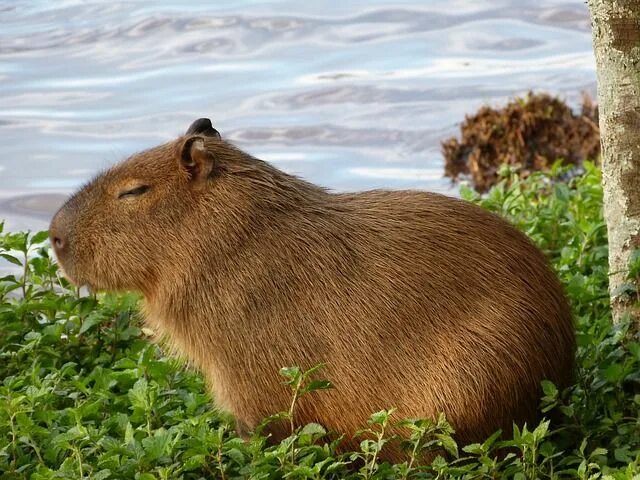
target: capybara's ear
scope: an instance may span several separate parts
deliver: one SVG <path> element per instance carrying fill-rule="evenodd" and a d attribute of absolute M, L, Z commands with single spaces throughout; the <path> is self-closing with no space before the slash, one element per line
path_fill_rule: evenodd
<path fill-rule="evenodd" d="M 183 141 L 179 149 L 179 159 L 181 167 L 185 169 L 189 174 L 192 180 L 206 180 L 211 174 L 214 168 L 215 160 L 213 154 L 209 152 L 202 137 L 189 137 Z"/>
<path fill-rule="evenodd" d="M 201 135 L 214 138 L 221 139 L 220 133 L 213 127 L 210 119 L 206 118 L 201 118 L 194 121 L 187 130 L 186 135 Z"/>

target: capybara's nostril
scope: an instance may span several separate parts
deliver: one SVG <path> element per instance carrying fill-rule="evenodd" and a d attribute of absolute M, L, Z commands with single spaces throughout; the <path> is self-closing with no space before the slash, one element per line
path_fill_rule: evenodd
<path fill-rule="evenodd" d="M 51 228 L 49 232 L 50 236 L 50 241 L 56 256 L 60 257 L 60 256 L 67 248 L 68 242 L 64 235 L 60 233 L 59 229 L 55 229 Z"/>
<path fill-rule="evenodd" d="M 61 238 L 56 236 L 53 239 L 54 248 L 57 250 L 62 250 L 64 247 L 65 243 Z"/>
<path fill-rule="evenodd" d="M 68 242 L 64 231 L 63 224 L 59 213 L 54 216 L 54 217 L 50 226 L 49 231 L 49 235 L 50 243 L 58 257 L 62 251 L 65 250 L 68 245 Z"/>

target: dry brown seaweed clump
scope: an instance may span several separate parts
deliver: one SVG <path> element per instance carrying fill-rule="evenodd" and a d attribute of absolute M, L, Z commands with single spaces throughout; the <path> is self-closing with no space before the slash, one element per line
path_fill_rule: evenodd
<path fill-rule="evenodd" d="M 533 171 L 547 169 L 558 159 L 563 159 L 566 164 L 580 165 L 583 160 L 596 160 L 600 152 L 600 139 L 597 108 L 588 95 L 584 95 L 581 114 L 575 115 L 561 99 L 543 93 L 537 94 L 530 92 L 525 98 L 516 98 L 499 110 L 484 105 L 474 116 L 467 116 L 461 127 L 461 141 L 454 137 L 442 142 L 442 151 L 445 158 L 445 175 L 455 180 L 461 175 L 469 176 L 475 189 L 480 192 L 486 191 L 498 181 L 497 171 L 502 164 L 520 165 L 523 178 Z"/>

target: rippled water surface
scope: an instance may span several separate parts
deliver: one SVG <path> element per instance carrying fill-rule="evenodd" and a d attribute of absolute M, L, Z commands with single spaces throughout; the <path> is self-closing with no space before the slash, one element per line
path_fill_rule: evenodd
<path fill-rule="evenodd" d="M 582 90 L 595 93 L 595 78 L 587 9 L 583 0 L 515 0 L 341 1 L 227 1 L 97 2 L 67 0 L 18 2 L 0 0 L 0 214 L 9 229 L 44 227 L 63 196 L 108 165 L 137 150 L 171 139 L 184 131 L 195 117 L 209 116 L 223 136 L 281 168 L 336 190 L 407 187 L 446 191 L 450 183 L 443 178 L 439 142 L 455 132 L 462 118 L 483 103 L 497 104 L 533 88 L 559 94 L 575 105 Z"/>

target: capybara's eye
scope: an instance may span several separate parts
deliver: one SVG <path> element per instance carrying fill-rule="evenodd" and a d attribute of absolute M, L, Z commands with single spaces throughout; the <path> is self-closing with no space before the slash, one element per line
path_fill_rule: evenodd
<path fill-rule="evenodd" d="M 150 188 L 150 187 L 146 185 L 142 185 L 132 189 L 121 192 L 118 196 L 119 199 L 141 195 L 147 192 Z"/>

